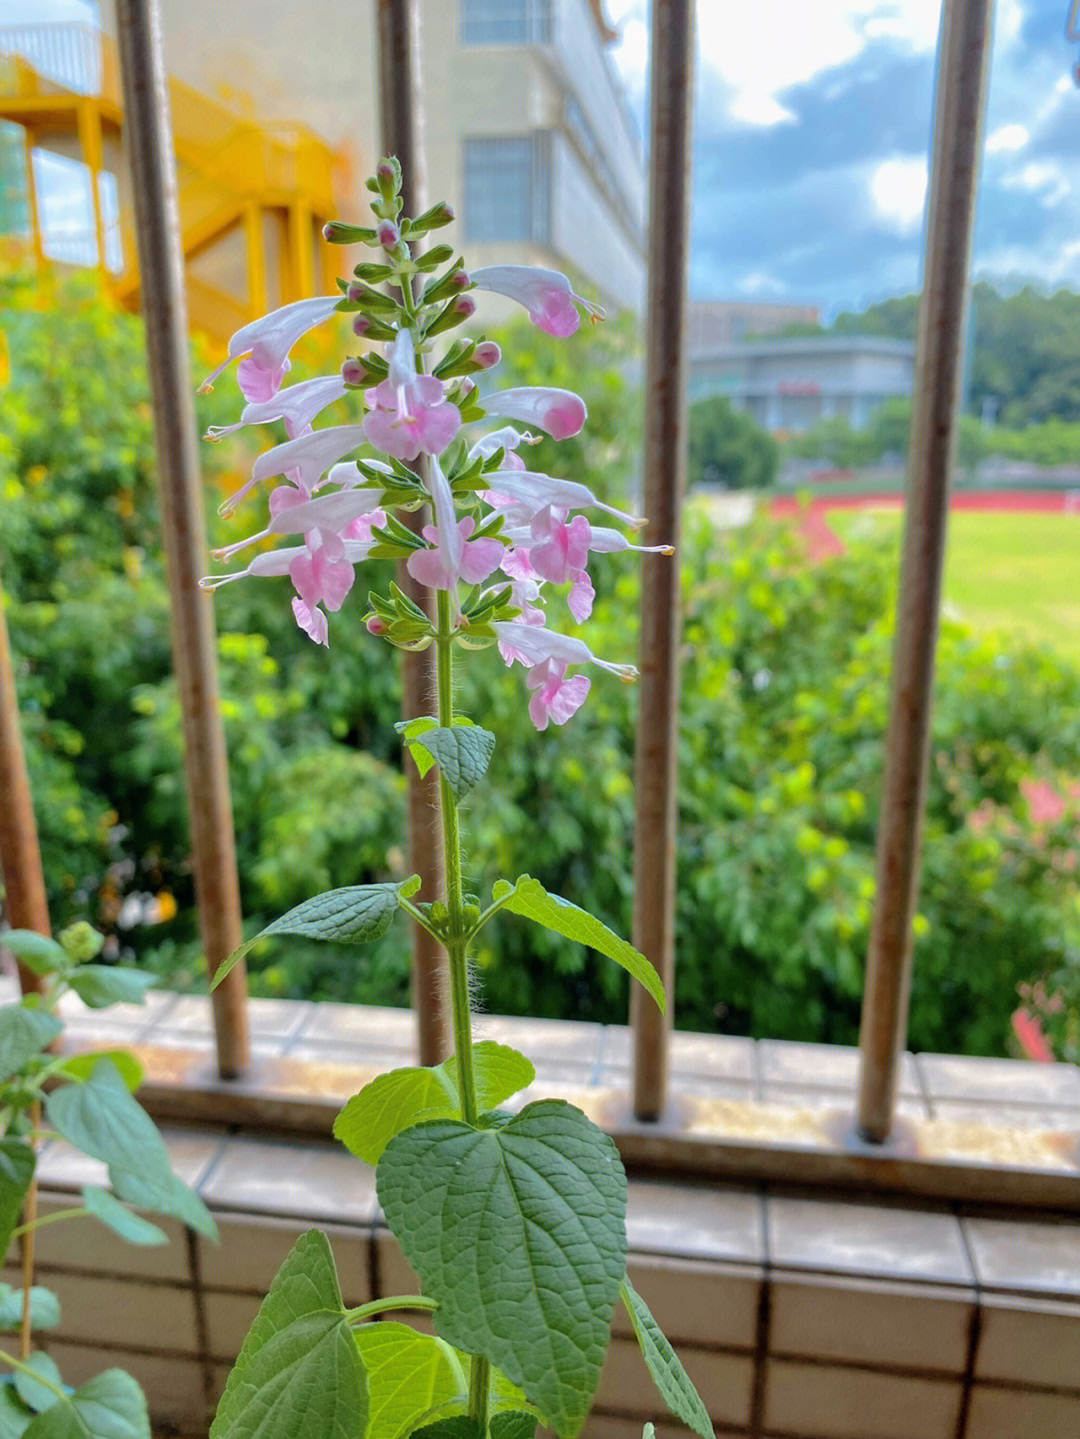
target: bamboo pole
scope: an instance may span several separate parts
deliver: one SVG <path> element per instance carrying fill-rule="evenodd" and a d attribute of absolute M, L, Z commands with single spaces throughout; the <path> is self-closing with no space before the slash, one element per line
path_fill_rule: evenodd
<path fill-rule="evenodd" d="M 197 589 L 197 579 L 207 572 L 205 520 L 188 352 L 187 322 L 175 167 L 157 0 L 116 0 L 124 105 L 124 134 L 132 172 L 142 296 L 154 414 L 163 528 L 170 589 L 173 656 L 181 700 L 195 882 L 202 940 L 211 974 L 241 941 L 241 914 L 225 744 L 218 699 L 215 635 L 209 599 Z M 212 995 L 218 1066 L 222 1078 L 238 1077 L 250 1061 L 245 971 L 238 964 Z"/>
<path fill-rule="evenodd" d="M 653 0 L 650 147 L 650 205 L 644 460 L 644 507 L 649 519 L 644 544 L 678 543 L 687 453 L 685 330 L 689 233 L 693 68 L 693 0 Z M 680 611 L 678 559 L 645 554 L 642 567 L 640 697 L 636 758 L 636 817 L 634 847 L 634 944 L 654 963 L 670 999 L 667 1018 L 637 986 L 632 988 L 631 1017 L 634 1030 L 634 1112 L 640 1120 L 659 1119 L 666 1104 L 674 975 L 675 864 Z"/>
<path fill-rule="evenodd" d="M 916 904 L 932 709 L 932 693 L 951 474 L 953 469 L 969 291 L 969 270 L 989 63 L 993 0 L 945 0 L 941 31 L 924 272 L 910 449 L 908 493 L 877 856 L 877 898 L 871 931 L 860 1039 L 861 1059 L 857 1122 L 860 1135 L 870 1143 L 885 1143 L 894 1121 L 899 1066 L 906 1036 L 912 965 L 912 924 Z"/>
<path fill-rule="evenodd" d="M 47 936 L 51 931 L 46 888 L 21 734 L 15 680 L 2 592 L 0 587 L 0 872 L 3 878 L 5 915 L 12 928 L 33 930 Z M 21 992 L 41 992 L 44 981 L 20 963 L 18 967 Z"/>
<path fill-rule="evenodd" d="M 427 207 L 419 53 L 419 24 L 416 0 L 378 0 L 378 24 L 381 124 L 384 153 L 396 156 L 402 165 L 405 214 L 417 215 Z M 418 926 L 413 926 L 412 955 L 412 996 L 417 1019 L 419 1061 L 426 1066 L 440 1062 L 449 1052 L 450 1034 L 446 997 L 448 990 L 446 958 L 439 944 Z M 422 897 L 430 899 L 443 894 L 443 867 L 439 843 L 439 778 L 434 768 L 422 779 L 411 762 L 407 762 L 409 871 L 422 875 Z M 434 693 L 433 650 L 420 653 L 403 652 L 403 716 L 408 719 L 431 711 Z M 433 618 L 434 612 L 432 593 L 412 579 L 403 565 L 398 566 L 397 582 L 404 592 Z M 402 520 L 419 530 L 423 515 L 401 516 Z"/>

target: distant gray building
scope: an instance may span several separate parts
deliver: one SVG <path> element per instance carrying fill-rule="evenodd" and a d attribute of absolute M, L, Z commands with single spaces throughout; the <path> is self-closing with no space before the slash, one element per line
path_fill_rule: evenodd
<path fill-rule="evenodd" d="M 856 428 L 863 428 L 884 401 L 913 394 L 915 347 L 912 342 L 860 336 L 824 337 L 691 345 L 689 356 L 689 402 L 720 394 L 771 433 L 799 433 L 809 429 L 820 420 L 842 415 Z"/>

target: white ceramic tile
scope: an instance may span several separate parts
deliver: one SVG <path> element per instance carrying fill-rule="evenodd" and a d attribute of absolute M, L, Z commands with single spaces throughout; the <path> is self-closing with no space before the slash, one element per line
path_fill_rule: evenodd
<path fill-rule="evenodd" d="M 779 1267 L 802 1268 L 848 1274 L 878 1275 L 895 1279 L 921 1279 L 929 1282 L 971 1284 L 972 1279 L 958 1221 L 951 1213 L 938 1209 L 914 1209 L 895 1204 L 782 1196 L 769 1193 L 766 1203 L 770 1260 Z"/>

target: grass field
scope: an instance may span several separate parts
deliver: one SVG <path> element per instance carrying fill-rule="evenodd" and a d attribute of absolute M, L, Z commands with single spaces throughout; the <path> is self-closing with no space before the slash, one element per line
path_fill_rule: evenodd
<path fill-rule="evenodd" d="M 954 509 L 950 515 L 943 600 L 950 610 L 980 630 L 1006 630 L 1047 643 L 1080 666 L 1080 513 L 1043 513 L 1027 511 L 978 512 Z M 860 536 L 883 536 L 893 541 L 898 549 L 902 516 L 898 508 L 829 509 L 827 520 L 836 535 L 846 543 Z"/>

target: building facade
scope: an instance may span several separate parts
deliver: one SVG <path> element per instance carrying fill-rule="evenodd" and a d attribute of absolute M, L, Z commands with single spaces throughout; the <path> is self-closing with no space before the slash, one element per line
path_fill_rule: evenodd
<path fill-rule="evenodd" d="M 771 433 L 801 433 L 827 418 L 844 417 L 856 428 L 864 427 L 878 408 L 888 399 L 912 396 L 914 383 L 915 346 L 911 342 L 858 336 L 827 336 L 814 338 L 765 340 L 692 346 L 689 357 L 689 393 L 691 402 L 714 395 L 721 395 Z"/>

